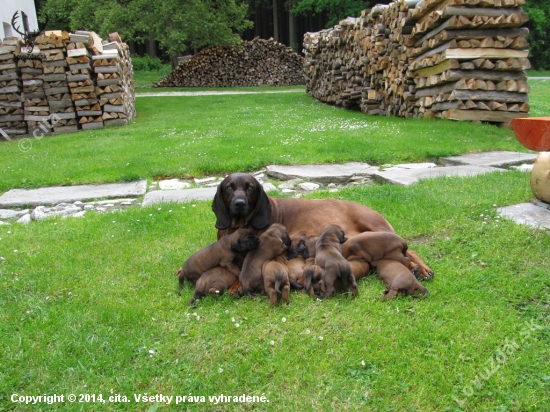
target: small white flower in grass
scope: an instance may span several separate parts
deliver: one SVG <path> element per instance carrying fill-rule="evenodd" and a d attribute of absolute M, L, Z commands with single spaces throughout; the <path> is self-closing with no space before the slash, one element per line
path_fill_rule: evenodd
<path fill-rule="evenodd" d="M 155 354 L 155 351 L 151 349 L 147 352 L 150 352 L 148 353 L 152 355 Z"/>
<path fill-rule="evenodd" d="M 310 329 L 306 329 L 305 332 L 305 334 L 310 334 L 311 333 Z"/>
<path fill-rule="evenodd" d="M 19 251 L 16 249 L 12 252 L 17 253 Z"/>
<path fill-rule="evenodd" d="M 400 312 L 400 311 L 398 307 L 396 309 L 397 314 L 398 313 Z"/>
<path fill-rule="evenodd" d="M 196 205 L 194 204 L 190 205 L 193 207 L 196 207 Z"/>
<path fill-rule="evenodd" d="M 271 347 L 272 346 L 276 345 L 275 344 L 275 343 L 272 339 L 270 342 Z"/>
<path fill-rule="evenodd" d="M 1 256 L 0 257 L 0 261 L 5 261 L 5 258 Z"/>
<path fill-rule="evenodd" d="M 285 323 L 287 319 L 285 318 L 287 317 L 284 317 L 280 320 L 284 323 Z"/>
<path fill-rule="evenodd" d="M 162 209 L 160 207 L 156 210 L 161 211 Z"/>
<path fill-rule="evenodd" d="M 235 323 L 233 322 L 235 322 L 235 318 L 233 316 L 231 319 L 231 322 Z"/>
<path fill-rule="evenodd" d="M 221 373 L 219 374 L 223 373 L 223 369 L 221 368 L 219 368 L 218 371 L 218 373 Z"/>
<path fill-rule="evenodd" d="M 197 322 L 198 321 L 200 320 L 200 316 L 198 314 L 196 317 Z"/>
<path fill-rule="evenodd" d="M 140 219 L 137 219 L 137 222 L 140 222 Z"/>
<path fill-rule="evenodd" d="M 114 219 L 112 222 L 113 224 L 117 222 L 115 221 Z"/>
<path fill-rule="evenodd" d="M 172 210 L 169 210 L 169 213 L 172 213 Z"/>
<path fill-rule="evenodd" d="M 224 312 L 226 313 L 224 314 L 228 314 L 229 312 L 229 311 L 227 308 Z"/>
<path fill-rule="evenodd" d="M 150 217 L 154 215 L 153 214 L 149 214 Z"/>
<path fill-rule="evenodd" d="M 240 324 L 239 323 L 235 323 L 235 327 L 239 328 L 240 326 Z"/>
<path fill-rule="evenodd" d="M 362 367 L 365 367 L 366 365 L 365 361 L 363 359 L 361 362 Z"/>
<path fill-rule="evenodd" d="M 324 337 L 323 339 L 323 336 L 319 336 L 318 339 L 321 341 L 323 341 Z"/>
<path fill-rule="evenodd" d="M 157 320 L 153 317 L 151 318 L 153 322 L 154 321 Z"/>

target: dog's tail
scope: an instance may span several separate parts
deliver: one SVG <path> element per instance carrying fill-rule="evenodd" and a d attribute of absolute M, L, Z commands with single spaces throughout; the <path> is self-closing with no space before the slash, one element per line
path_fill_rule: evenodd
<path fill-rule="evenodd" d="M 274 288 L 277 293 L 277 294 L 281 294 L 280 286 L 282 281 L 282 273 L 279 271 L 277 271 L 276 275 Z"/>
<path fill-rule="evenodd" d="M 175 276 L 179 277 L 179 285 L 178 294 L 181 294 L 181 292 L 184 286 L 184 283 L 185 277 L 183 273 L 183 268 L 180 268 L 180 269 L 176 271 Z"/>

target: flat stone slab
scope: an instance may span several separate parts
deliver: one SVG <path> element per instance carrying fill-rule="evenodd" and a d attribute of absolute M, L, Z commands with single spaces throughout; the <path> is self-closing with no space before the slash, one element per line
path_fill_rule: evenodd
<path fill-rule="evenodd" d="M 48 187 L 36 189 L 13 189 L 0 196 L 0 207 L 14 207 L 48 205 L 56 205 L 60 203 L 72 203 L 76 201 L 86 201 L 96 199 L 100 199 L 126 197 L 136 197 L 146 194 L 147 183 L 146 179 L 136 182 L 95 185 L 62 186 L 54 187 Z"/>
<path fill-rule="evenodd" d="M 490 166 L 500 168 L 505 168 L 516 165 L 520 165 L 526 163 L 534 163 L 538 155 L 539 154 L 533 154 L 516 152 L 502 151 L 493 151 L 489 152 L 475 153 L 451 157 L 445 157 L 441 159 L 442 163 L 446 165 L 462 165 L 469 164 L 467 165 Z"/>
<path fill-rule="evenodd" d="M 538 202 L 537 204 L 531 203 L 526 203 L 498 208 L 497 211 L 501 216 L 512 220 L 519 224 L 524 224 L 532 227 L 550 229 L 550 205 L 543 202 Z"/>
<path fill-rule="evenodd" d="M 345 182 L 356 176 L 372 176 L 378 169 L 378 167 L 373 167 L 366 163 L 350 162 L 351 163 L 329 165 L 325 164 L 321 165 L 299 165 L 295 166 L 279 165 L 273 165 L 267 166 L 267 173 L 270 177 L 281 180 L 304 179 L 324 184 L 333 183 L 340 183 Z"/>
<path fill-rule="evenodd" d="M 148 206 L 160 203 L 169 203 L 167 202 L 183 203 L 195 201 L 200 201 L 213 200 L 217 190 L 217 187 L 206 187 L 208 188 L 203 188 L 179 190 L 169 190 L 165 191 L 161 190 L 153 191 L 146 194 L 142 203 L 142 206 Z"/>
<path fill-rule="evenodd" d="M 485 166 L 466 165 L 462 166 L 431 167 L 423 169 L 397 169 L 381 171 L 374 174 L 373 178 L 384 183 L 388 183 L 407 186 L 417 183 L 421 179 L 433 178 L 441 176 L 457 176 L 464 177 L 497 171 L 501 171 L 501 169 Z"/>

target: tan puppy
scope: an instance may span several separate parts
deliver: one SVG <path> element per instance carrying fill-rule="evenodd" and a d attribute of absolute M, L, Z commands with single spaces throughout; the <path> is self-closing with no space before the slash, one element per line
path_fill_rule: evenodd
<path fill-rule="evenodd" d="M 277 256 L 281 255 L 286 252 L 291 243 L 290 238 L 285 227 L 280 224 L 272 224 L 260 237 L 260 245 L 255 249 L 250 251 L 245 257 L 239 279 L 242 285 L 244 294 L 253 299 L 252 292 L 258 292 L 265 293 L 265 291 L 262 274 L 262 268 L 265 263 Z"/>
<path fill-rule="evenodd" d="M 326 290 L 325 297 L 331 297 L 336 290 L 337 282 L 340 281 L 344 292 L 351 288 L 352 293 L 355 297 L 358 293 L 358 288 L 349 263 L 342 255 L 342 245 L 347 239 L 342 228 L 337 225 L 328 225 L 317 240 L 316 247 L 315 263 L 324 269 L 323 282 Z"/>
<path fill-rule="evenodd" d="M 252 229 L 239 229 L 232 234 L 226 236 L 204 248 L 199 250 L 189 257 L 181 269 L 175 273 L 179 278 L 179 293 L 181 293 L 186 278 L 195 284 L 202 274 L 215 267 L 220 266 L 228 270 L 236 276 L 239 276 L 240 271 L 239 267 L 235 264 L 234 259 L 242 252 L 254 249 L 258 247 L 260 241 Z"/>
<path fill-rule="evenodd" d="M 378 263 L 376 270 L 379 277 L 388 287 L 386 291 L 383 300 L 389 300 L 401 293 L 412 295 L 417 291 L 419 291 L 423 293 L 425 297 L 429 297 L 429 290 L 420 284 L 408 267 L 397 261 L 393 260 L 382 259 Z"/>
<path fill-rule="evenodd" d="M 205 272 L 196 282 L 194 295 L 188 303 L 188 305 L 192 305 L 196 301 L 207 294 L 214 296 L 221 296 L 238 278 L 238 277 L 225 268 L 219 266 Z"/>
<path fill-rule="evenodd" d="M 264 288 L 269 297 L 269 302 L 271 306 L 276 305 L 278 298 L 278 294 L 280 294 L 284 302 L 289 303 L 290 284 L 289 277 L 289 272 L 286 264 L 288 261 L 284 255 L 281 255 L 271 260 L 267 261 L 262 268 L 262 274 L 264 282 Z"/>
<path fill-rule="evenodd" d="M 315 249 L 318 238 L 318 236 L 308 236 L 306 242 L 306 247 L 302 255 L 305 261 L 305 265 L 303 269 L 302 276 L 297 283 L 304 286 L 307 294 L 314 298 L 318 295 L 325 292 L 325 289 L 323 279 L 324 269 L 315 264 Z"/>
<path fill-rule="evenodd" d="M 384 259 L 395 260 L 410 268 L 412 270 L 417 270 L 417 267 L 407 255 L 408 246 L 405 240 L 394 233 L 386 232 L 364 232 L 357 235 L 350 237 L 346 243 L 342 245 L 342 252 L 345 258 L 351 262 L 355 261 L 360 262 L 353 265 L 357 272 L 356 278 L 364 276 L 368 273 L 363 270 L 366 268 L 365 262 L 372 267 L 376 267 L 379 260 Z"/>

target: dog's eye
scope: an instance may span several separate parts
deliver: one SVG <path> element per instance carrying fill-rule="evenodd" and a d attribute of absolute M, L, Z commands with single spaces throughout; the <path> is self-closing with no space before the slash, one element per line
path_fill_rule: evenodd
<path fill-rule="evenodd" d="M 233 191 L 233 187 L 230 185 L 226 187 L 226 190 L 230 192 L 231 191 Z"/>
<path fill-rule="evenodd" d="M 254 190 L 254 186 L 248 186 L 247 189 L 247 191 L 253 191 Z"/>

